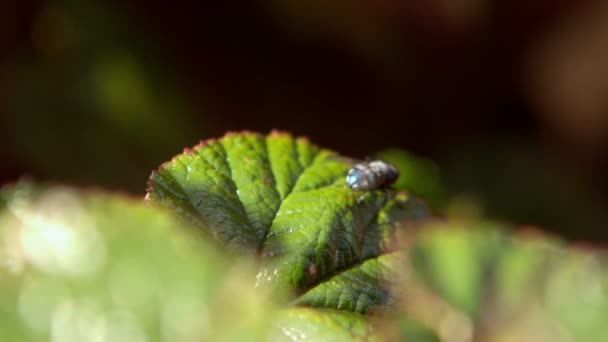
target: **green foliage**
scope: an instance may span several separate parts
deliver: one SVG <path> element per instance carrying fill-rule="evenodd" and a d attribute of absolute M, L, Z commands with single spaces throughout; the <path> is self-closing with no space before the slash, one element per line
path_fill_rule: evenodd
<path fill-rule="evenodd" d="M 520 234 L 507 234 L 504 226 L 469 222 L 456 224 L 443 224 L 427 227 L 417 238 L 412 247 L 412 260 L 420 285 L 430 291 L 419 295 L 417 300 L 427 305 L 424 310 L 413 305 L 403 306 L 409 315 L 423 319 L 425 311 L 444 312 L 433 317 L 434 323 L 428 324 L 440 330 L 444 326 L 442 338 L 452 334 L 460 334 L 484 340 L 602 341 L 608 339 L 604 318 L 608 313 L 608 279 L 606 275 L 606 252 L 567 248 L 559 240 L 541 235 L 536 232 L 524 232 Z M 432 296 L 438 296 L 444 302 L 439 302 Z"/>
<path fill-rule="evenodd" d="M 63 187 L 34 188 L 28 183 L 2 190 L 2 209 L 0 213 L 0 328 L 3 341 L 178 341 L 266 339 L 271 323 L 267 316 L 273 314 L 273 303 L 264 291 L 256 291 L 253 286 L 255 278 L 247 261 L 231 259 L 193 234 L 194 228 L 183 224 L 168 213 L 135 200 L 94 191 L 86 193 Z"/>
<path fill-rule="evenodd" d="M 302 139 L 276 132 L 266 136 L 246 132 L 204 142 L 167 162 L 150 176 L 147 202 L 96 191 L 80 191 L 63 187 L 41 187 L 25 182 L 0 190 L 0 329 L 3 339 L 14 341 L 77 341 L 100 340 L 120 341 L 231 340 L 349 340 L 464 341 L 506 340 L 597 341 L 608 340 L 604 319 L 608 313 L 608 285 L 606 252 L 569 248 L 560 241 L 534 232 L 512 233 L 512 227 L 470 218 L 450 221 L 431 219 L 418 199 L 393 189 L 355 191 L 346 186 L 344 177 L 353 161 Z"/>

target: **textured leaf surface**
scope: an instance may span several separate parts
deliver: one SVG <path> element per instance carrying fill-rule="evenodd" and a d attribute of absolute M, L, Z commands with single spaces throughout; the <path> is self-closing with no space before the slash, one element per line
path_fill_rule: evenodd
<path fill-rule="evenodd" d="M 321 340 L 326 341 L 350 341 L 355 340 L 378 341 L 379 339 L 373 327 L 365 316 L 359 314 L 343 311 L 331 309 L 314 309 L 297 307 L 285 310 L 278 315 L 277 325 L 281 330 L 286 338 L 280 338 L 277 340 L 295 341 L 304 340 L 317 341 Z"/>
<path fill-rule="evenodd" d="M 228 135 L 218 140 L 206 141 L 176 157 L 153 173 L 149 180 L 148 199 L 169 207 L 196 224 L 231 251 L 250 253 L 260 260 L 257 285 L 290 289 L 296 296 L 293 301 L 294 305 L 363 313 L 381 309 L 394 301 L 386 288 L 400 276 L 400 254 L 394 251 L 393 241 L 396 232 L 404 229 L 407 223 L 427 215 L 422 205 L 406 195 L 390 189 L 378 189 L 371 191 L 355 191 L 346 186 L 345 176 L 353 161 L 328 150 L 319 148 L 304 138 L 295 138 L 287 134 L 274 132 L 267 136 L 247 132 Z"/>

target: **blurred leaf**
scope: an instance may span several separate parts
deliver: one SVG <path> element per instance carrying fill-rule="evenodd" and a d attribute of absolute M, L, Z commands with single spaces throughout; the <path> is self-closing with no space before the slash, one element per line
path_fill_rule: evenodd
<path fill-rule="evenodd" d="M 478 313 L 479 308 L 480 296 L 483 290 L 481 286 L 486 275 L 485 263 L 492 258 L 500 242 L 489 233 L 483 236 L 463 234 L 457 227 L 450 227 L 454 229 L 429 231 L 418 239 L 413 250 L 413 263 L 421 270 L 425 270 L 421 274 L 451 303 L 462 310 L 474 316 Z"/>
<path fill-rule="evenodd" d="M 481 340 L 554 341 L 602 341 L 608 338 L 604 319 L 608 313 L 608 293 L 607 260 L 605 252 L 566 248 L 559 240 L 535 233 L 508 235 L 504 226 L 480 223 L 442 225 L 423 230 L 413 243 L 412 252 L 414 270 L 422 285 L 432 289 L 431 293 L 418 292 L 416 302 L 418 306 L 406 304 L 405 309 L 409 316 L 433 322 L 431 326 L 441 331 L 440 336 L 447 341 L 459 341 L 458 335 Z M 441 299 L 445 299 L 448 306 L 441 304 Z M 433 297 L 433 293 L 439 295 L 439 300 Z M 434 312 L 430 319 L 427 312 Z"/>
<path fill-rule="evenodd" d="M 82 192 L 63 187 L 35 188 L 30 184 L 22 183 L 17 186 L 4 189 L 0 194 L 0 328 L 4 341 L 92 341 L 97 340 L 120 341 L 180 341 L 266 339 L 273 321 L 266 318 L 273 314 L 274 306 L 265 292 L 253 289 L 255 278 L 248 261 L 229 258 L 197 237 L 195 229 L 178 221 L 168 213 L 135 200 L 94 191 Z"/>
<path fill-rule="evenodd" d="M 434 211 L 440 211 L 445 204 L 446 200 L 445 190 L 441 187 L 439 170 L 436 164 L 429 160 L 419 157 L 400 149 L 387 149 L 381 151 L 374 156 L 377 158 L 386 161 L 396 166 L 400 172 L 401 176 L 394 185 L 399 190 L 407 190 L 414 194 L 424 199 Z"/>
<path fill-rule="evenodd" d="M 427 342 L 439 342 L 437 335 L 430 329 L 426 326 L 415 320 L 409 317 L 401 317 L 401 319 L 394 323 L 397 325 L 399 333 L 399 340 L 404 341 Z"/>

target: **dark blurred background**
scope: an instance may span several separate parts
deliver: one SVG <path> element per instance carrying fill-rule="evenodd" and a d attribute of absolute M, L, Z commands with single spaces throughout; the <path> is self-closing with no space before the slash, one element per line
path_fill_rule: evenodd
<path fill-rule="evenodd" d="M 422 158 L 421 178 L 427 177 L 425 170 L 439 170 L 435 181 L 442 190 L 436 209 L 441 213 L 473 203 L 483 214 L 518 224 L 538 225 L 569 238 L 604 242 L 608 237 L 608 5 L 605 1 L 430 0 L 425 2 L 401 0 L 302 1 L 182 2 L 168 6 L 166 2 L 145 0 L 111 1 L 93 0 L 27 1 L 0 1 L 0 182 L 7 183 L 25 175 L 40 179 L 143 193 L 149 171 L 198 140 L 222 136 L 226 130 L 248 129 L 264 132 L 276 128 L 303 135 L 324 146 L 361 159 L 390 147 L 406 150 Z"/>

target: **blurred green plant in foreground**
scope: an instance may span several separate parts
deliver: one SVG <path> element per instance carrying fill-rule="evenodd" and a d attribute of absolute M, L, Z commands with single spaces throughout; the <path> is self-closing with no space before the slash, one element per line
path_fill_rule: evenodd
<path fill-rule="evenodd" d="M 0 272 L 0 332 L 3 341 L 179 341 L 265 339 L 271 321 L 265 315 L 274 311 L 264 291 L 254 291 L 252 267 L 242 260 L 234 261 L 197 237 L 194 231 L 164 211 L 145 205 L 140 201 L 95 191 L 83 192 L 64 187 L 38 188 L 26 183 L 4 189 L 1 194 L 2 208 L 0 214 L 1 263 Z"/>
<path fill-rule="evenodd" d="M 604 251 L 570 248 L 559 240 L 542 235 L 536 231 L 524 231 L 516 234 L 507 232 L 504 225 L 485 222 L 454 222 L 429 225 L 416 237 L 411 250 L 411 261 L 418 279 L 405 287 L 404 310 L 436 330 L 443 340 L 450 341 L 597 341 L 607 340 L 608 336 L 605 326 L 605 318 L 608 313 L 608 279 L 606 275 L 607 259 Z"/>

